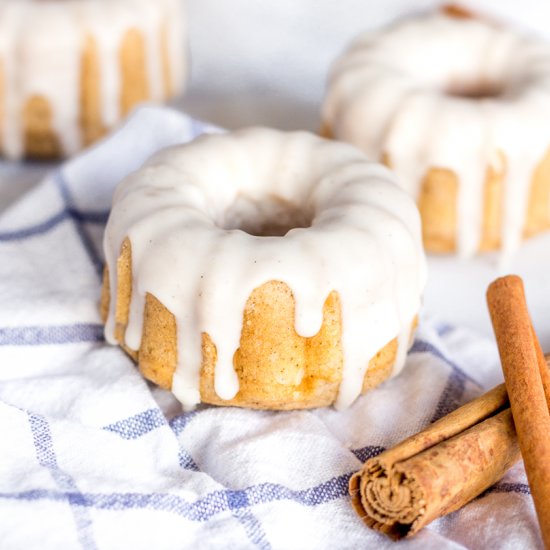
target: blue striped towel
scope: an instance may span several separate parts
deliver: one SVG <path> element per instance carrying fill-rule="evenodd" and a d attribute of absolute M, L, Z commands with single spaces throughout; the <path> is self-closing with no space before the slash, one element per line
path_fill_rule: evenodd
<path fill-rule="evenodd" d="M 169 109 L 143 107 L 112 137 L 56 170 L 38 186 L 0 216 L 0 543 L 2 549 L 48 549 L 315 548 L 389 548 L 394 544 L 365 527 L 352 510 L 347 493 L 348 478 L 364 461 L 497 383 L 497 358 L 493 344 L 466 332 L 423 319 L 403 374 L 358 400 L 349 410 L 274 412 L 203 406 L 185 414 L 171 395 L 146 383 L 123 351 L 105 344 L 97 309 L 103 260 L 101 238 L 115 184 L 160 147 L 185 141 L 213 128 Z M 401 547 L 429 549 L 456 548 L 533 548 L 541 545 L 523 466 L 517 465 L 493 488 L 461 510 L 433 523 L 413 540 L 402 543 Z"/>

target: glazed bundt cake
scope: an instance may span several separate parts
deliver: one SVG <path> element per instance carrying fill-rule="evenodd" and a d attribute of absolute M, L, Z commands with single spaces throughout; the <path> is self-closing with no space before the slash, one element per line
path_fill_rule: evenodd
<path fill-rule="evenodd" d="M 104 239 L 106 265 L 102 304 L 108 342 L 120 344 L 138 363 L 143 376 L 174 393 L 188 408 L 199 402 L 260 408 L 285 409 L 315 407 L 336 403 L 340 408 L 351 404 L 358 395 L 401 370 L 410 341 L 426 277 L 418 211 L 412 199 L 394 183 L 393 175 L 382 165 L 371 162 L 356 148 L 302 132 L 287 133 L 264 128 L 254 128 L 200 138 L 191 143 L 163 150 L 118 185 Z"/>
<path fill-rule="evenodd" d="M 147 100 L 161 101 L 182 92 L 186 69 L 184 28 L 181 0 L 7 0 L 0 3 L 0 150 L 5 156 L 16 159 L 23 157 L 53 158 L 72 154 L 102 136 L 139 102 Z"/>
<path fill-rule="evenodd" d="M 384 30 L 361 35 L 333 66 L 322 113 L 325 134 L 354 144 L 371 156 L 388 164 L 396 173 L 399 183 L 417 199 L 423 223 L 423 238 L 427 250 L 442 252 L 457 251 L 466 257 L 478 251 L 499 248 L 506 254 L 514 251 L 522 238 L 550 228 L 550 127 L 547 122 L 550 112 L 550 45 L 475 18 L 438 13 L 401 21 Z"/>

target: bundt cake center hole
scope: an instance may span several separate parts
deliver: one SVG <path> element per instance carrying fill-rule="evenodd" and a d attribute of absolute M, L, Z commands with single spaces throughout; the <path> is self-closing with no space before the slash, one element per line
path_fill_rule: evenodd
<path fill-rule="evenodd" d="M 291 229 L 311 227 L 312 215 L 298 205 L 278 196 L 264 197 L 260 199 L 244 196 L 239 196 L 226 211 L 223 220 L 219 224 L 223 229 L 232 230 L 239 229 L 251 235 L 263 237 L 272 236 L 285 236 Z"/>
<path fill-rule="evenodd" d="M 502 95 L 504 91 L 504 86 L 494 82 L 453 82 L 446 88 L 445 93 L 450 96 L 459 97 L 467 99 L 481 99 L 496 98 Z"/>

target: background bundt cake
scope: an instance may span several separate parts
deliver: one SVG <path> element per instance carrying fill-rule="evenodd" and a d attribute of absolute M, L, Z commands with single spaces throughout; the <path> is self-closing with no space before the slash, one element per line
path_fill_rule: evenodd
<path fill-rule="evenodd" d="M 370 32 L 358 37 L 332 68 L 322 115 L 325 134 L 354 144 L 371 156 L 388 164 L 396 173 L 399 183 L 417 199 L 422 217 L 424 243 L 428 250 L 440 252 L 456 251 L 466 257 L 478 251 L 499 248 L 507 255 L 515 250 L 522 238 L 550 228 L 550 127 L 547 123 L 550 112 L 550 45 L 476 18 L 436 13 L 400 21 L 378 32 Z"/>
<path fill-rule="evenodd" d="M 127 114 L 140 101 L 162 101 L 182 92 L 186 74 L 185 30 L 181 0 L 52 0 L 34 1 L 20 0 L 0 2 L 0 150 L 6 156 L 12 158 L 28 157 L 51 158 L 70 155 L 102 136 Z"/>

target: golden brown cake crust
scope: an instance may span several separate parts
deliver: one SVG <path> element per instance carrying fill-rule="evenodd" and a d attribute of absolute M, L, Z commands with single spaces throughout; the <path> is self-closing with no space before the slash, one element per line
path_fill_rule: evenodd
<path fill-rule="evenodd" d="M 424 247 L 427 251 L 439 253 L 448 253 L 457 251 L 456 237 L 458 220 L 457 213 L 457 203 L 460 182 L 453 171 L 440 167 L 431 167 L 423 179 L 417 201 L 422 221 L 422 231 Z M 501 168 L 497 169 L 491 166 L 487 168 L 483 197 L 483 210 L 481 236 L 478 249 L 481 252 L 499 249 L 501 245 L 501 229 L 503 217 L 504 183 L 506 172 L 506 156 L 500 151 L 499 158 Z M 544 157 L 538 165 L 532 177 L 523 232 L 524 239 L 550 229 L 550 147 Z M 329 126 L 324 122 L 319 132 L 325 138 L 334 139 L 333 134 Z M 380 160 L 391 169 L 391 159 L 385 153 Z"/>
<path fill-rule="evenodd" d="M 240 389 L 234 399 L 226 401 L 219 398 L 214 389 L 214 372 L 216 360 L 216 346 L 208 334 L 203 333 L 202 344 L 203 360 L 200 383 L 201 401 L 212 404 L 240 406 L 261 409 L 300 409 L 330 405 L 335 401 L 342 376 L 343 357 L 341 339 L 340 301 L 337 292 L 332 292 L 325 301 L 323 323 L 320 332 L 311 338 L 299 337 L 294 328 L 294 298 L 289 287 L 281 281 L 269 281 L 254 290 L 247 301 L 243 317 L 240 345 L 234 357 L 234 366 L 239 379 Z M 169 390 L 177 360 L 177 342 L 175 318 L 156 297 L 148 294 L 146 298 L 141 348 L 136 352 L 124 346 L 124 333 L 128 318 L 131 289 L 131 243 L 125 239 L 117 264 L 118 287 L 116 291 L 115 318 L 116 323 L 115 334 L 117 341 L 136 361 L 144 377 Z M 371 361 L 363 382 L 363 393 L 379 384 L 391 375 L 397 352 L 397 340 L 393 339 Z M 102 317 L 106 319 L 111 297 L 108 274 L 105 273 L 101 304 Z"/>
<path fill-rule="evenodd" d="M 138 103 L 146 100 L 150 97 L 150 93 L 147 79 L 146 66 L 145 40 L 141 32 L 137 29 L 129 29 L 126 33 L 122 41 L 119 55 L 122 74 L 122 88 L 120 102 L 121 112 L 125 115 Z"/>
<path fill-rule="evenodd" d="M 82 131 L 84 144 L 89 145 L 105 134 L 106 130 L 101 120 L 100 74 L 99 55 L 97 47 L 97 42 L 93 36 L 90 35 L 85 38 L 81 59 L 80 91 L 81 95 L 80 100 L 81 111 L 80 116 L 80 127 Z"/>
<path fill-rule="evenodd" d="M 424 245 L 427 250 L 434 252 L 456 252 L 457 216 L 457 203 L 459 182 L 455 174 L 450 170 L 431 167 L 423 181 L 418 202 L 422 220 Z M 501 229 L 503 217 L 504 179 L 506 168 L 506 157 L 501 153 L 502 170 L 498 171 L 491 167 L 487 169 L 483 198 L 483 214 L 481 235 L 478 251 L 486 251 L 498 249 L 501 245 Z M 547 206 L 550 202 L 550 150 L 539 164 L 532 177 L 523 233 L 524 238 L 537 234 L 550 228 L 550 210 Z"/>
<path fill-rule="evenodd" d="M 104 135 L 107 130 L 101 122 L 99 82 L 100 84 L 99 63 L 97 47 L 94 39 L 88 36 L 84 42 L 81 59 L 80 85 L 80 125 L 84 145 L 89 145 Z M 130 29 L 123 39 L 119 55 L 121 75 L 121 87 L 120 106 L 122 114 L 127 114 L 136 104 L 149 98 L 146 74 L 144 47 L 144 40 L 138 29 Z M 51 108 L 46 98 L 42 96 L 34 96 L 26 101 L 23 113 L 24 140 L 25 156 L 46 159 L 63 157 L 63 152 L 52 125 L 52 117 Z"/>
<path fill-rule="evenodd" d="M 25 103 L 23 110 L 23 123 L 24 145 L 26 155 L 35 158 L 43 159 L 54 158 L 61 156 L 61 148 L 58 138 L 52 128 L 52 114 L 50 106 L 48 102 L 43 96 L 36 95 L 29 98 Z"/>
<path fill-rule="evenodd" d="M 80 73 L 79 123 L 83 145 L 89 145 L 105 135 L 109 129 L 101 121 L 100 73 L 99 56 L 96 40 L 89 35 L 84 38 L 81 56 Z M 121 87 L 119 101 L 120 112 L 125 116 L 139 103 L 151 99 L 147 74 L 145 48 L 145 40 L 141 32 L 134 28 L 127 31 L 122 39 L 119 54 L 119 62 L 121 78 Z M 53 118 L 50 104 L 45 96 L 37 95 L 27 99 L 23 109 L 24 156 L 30 158 L 51 159 L 63 157 L 63 152 L 59 138 L 55 133 L 52 123 Z M 167 45 L 167 32 L 164 27 L 161 33 L 160 61 L 162 66 L 164 92 L 166 97 L 172 95 L 169 55 Z M 0 77 L 0 93 L 3 93 L 4 79 Z"/>

